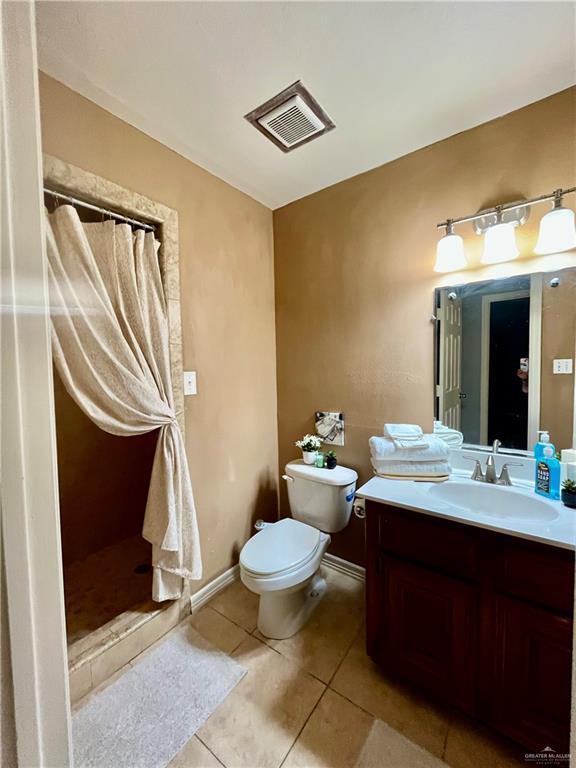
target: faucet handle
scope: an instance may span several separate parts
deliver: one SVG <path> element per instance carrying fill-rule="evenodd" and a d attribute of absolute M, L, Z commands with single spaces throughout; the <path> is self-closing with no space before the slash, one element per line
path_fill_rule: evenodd
<path fill-rule="evenodd" d="M 498 453 L 499 449 L 500 448 L 502 444 L 500 440 L 496 438 L 493 442 L 492 451 L 494 453 Z"/>
<path fill-rule="evenodd" d="M 523 467 L 525 463 L 519 462 L 505 462 L 502 466 L 500 474 L 497 483 L 501 485 L 512 486 L 512 482 L 509 473 L 508 468 L 512 466 L 515 467 Z"/>
<path fill-rule="evenodd" d="M 481 464 L 479 459 L 470 456 L 462 455 L 461 459 L 462 458 L 466 460 L 475 462 L 475 466 L 471 478 L 472 480 L 483 481 L 485 480 L 482 470 Z"/>

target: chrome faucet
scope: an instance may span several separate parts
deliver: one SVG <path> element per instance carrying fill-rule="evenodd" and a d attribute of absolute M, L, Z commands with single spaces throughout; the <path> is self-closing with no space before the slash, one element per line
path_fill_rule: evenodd
<path fill-rule="evenodd" d="M 484 482 L 491 484 L 498 484 L 499 479 L 496 473 L 494 458 L 495 454 L 497 454 L 502 442 L 495 438 L 493 443 L 492 452 L 486 459 L 486 471 L 484 475 Z"/>
<path fill-rule="evenodd" d="M 497 475 L 494 457 L 498 452 L 501 445 L 500 441 L 496 439 L 493 443 L 493 448 L 486 460 L 486 472 L 483 473 L 481 464 L 479 460 L 473 457 L 463 456 L 464 459 L 476 462 L 471 477 L 472 480 L 496 485 L 512 486 L 512 482 L 510 477 L 508 468 L 511 466 L 523 466 L 523 464 L 518 462 L 510 462 L 504 463 L 499 476 Z"/>

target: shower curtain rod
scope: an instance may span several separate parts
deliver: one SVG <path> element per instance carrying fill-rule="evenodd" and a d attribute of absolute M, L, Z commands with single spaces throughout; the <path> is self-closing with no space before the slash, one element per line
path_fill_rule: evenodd
<path fill-rule="evenodd" d="M 44 186 L 44 192 L 52 196 L 78 206 L 99 212 L 122 222 L 132 224 L 151 232 L 155 232 L 155 226 L 122 215 L 110 210 L 102 208 L 93 204 L 87 202 L 53 190 Z"/>

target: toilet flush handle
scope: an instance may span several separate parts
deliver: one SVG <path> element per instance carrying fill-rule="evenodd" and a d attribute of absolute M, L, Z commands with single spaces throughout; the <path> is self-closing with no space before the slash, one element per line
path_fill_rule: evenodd
<path fill-rule="evenodd" d="M 283 476 L 282 474 L 282 479 L 286 480 L 284 481 L 294 482 L 294 478 L 285 474 Z"/>

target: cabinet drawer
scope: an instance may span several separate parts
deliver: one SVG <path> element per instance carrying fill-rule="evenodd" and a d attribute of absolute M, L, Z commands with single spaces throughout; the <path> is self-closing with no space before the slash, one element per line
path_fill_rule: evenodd
<path fill-rule="evenodd" d="M 573 611 L 574 589 L 574 552 L 540 544 L 505 539 L 497 544 L 495 552 L 496 562 L 495 574 L 496 590 L 560 612 L 570 616 Z"/>
<path fill-rule="evenodd" d="M 369 513 L 379 515 L 379 545 L 382 550 L 434 568 L 441 572 L 469 579 L 476 579 L 478 572 L 478 549 L 474 530 L 458 524 L 454 524 L 426 515 L 375 503 L 373 508 L 369 504 Z"/>

